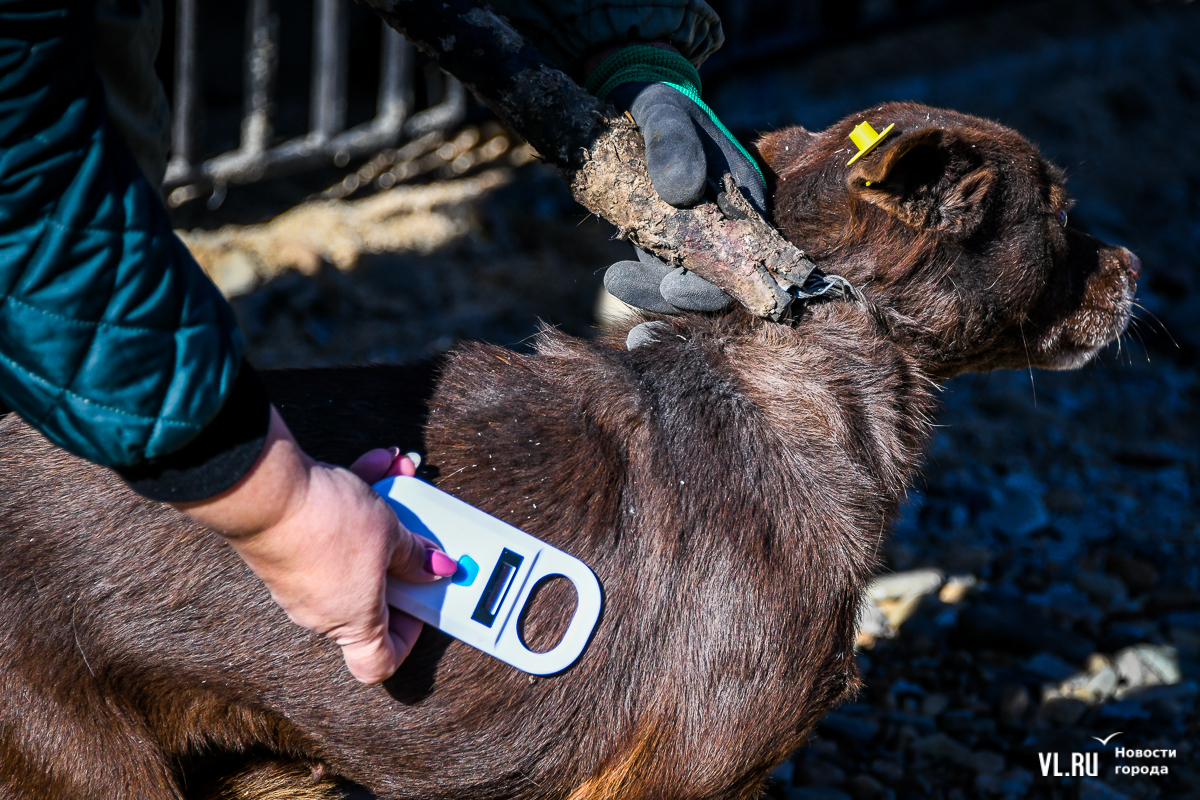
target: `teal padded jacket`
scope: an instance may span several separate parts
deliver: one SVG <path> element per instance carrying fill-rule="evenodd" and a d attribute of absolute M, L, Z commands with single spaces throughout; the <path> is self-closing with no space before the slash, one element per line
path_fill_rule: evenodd
<path fill-rule="evenodd" d="M 173 232 L 156 190 L 145 181 L 123 142 L 107 122 L 104 97 L 93 62 L 94 3 L 86 0 L 0 0 L 0 399 L 61 447 L 94 462 L 112 466 L 134 465 L 181 449 L 214 418 L 234 385 L 244 346 L 230 307 Z"/>

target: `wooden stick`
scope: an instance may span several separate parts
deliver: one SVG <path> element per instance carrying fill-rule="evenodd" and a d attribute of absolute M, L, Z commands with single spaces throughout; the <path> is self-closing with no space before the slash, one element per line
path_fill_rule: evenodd
<path fill-rule="evenodd" d="M 689 209 L 676 209 L 658 198 L 646 170 L 643 140 L 630 118 L 596 99 L 548 61 L 503 18 L 466 0 L 365 0 L 384 20 L 466 85 L 507 124 L 559 170 L 579 203 L 616 226 L 621 236 L 672 265 L 685 267 L 720 287 L 757 316 L 778 320 L 785 315 L 790 299 L 776 278 L 801 286 L 814 266 L 800 250 L 783 239 L 727 182 L 727 197 L 746 218 L 734 220 L 709 201 Z"/>

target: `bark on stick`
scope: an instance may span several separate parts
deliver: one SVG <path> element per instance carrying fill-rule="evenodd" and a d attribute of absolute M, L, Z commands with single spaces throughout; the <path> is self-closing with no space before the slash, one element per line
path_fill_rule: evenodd
<path fill-rule="evenodd" d="M 367 4 L 448 72 L 456 76 L 545 158 L 559 168 L 578 203 L 615 225 L 624 237 L 668 263 L 688 268 L 720 287 L 756 315 L 777 320 L 785 313 L 789 298 L 776 281 L 775 276 L 800 285 L 813 266 L 798 249 L 785 240 L 734 192 L 730 194 L 735 206 L 748 213 L 748 219 L 732 219 L 708 201 L 690 209 L 677 209 L 659 199 L 647 175 L 643 139 L 628 117 L 596 99 L 548 61 L 503 18 L 466 0 L 366 0 Z"/>

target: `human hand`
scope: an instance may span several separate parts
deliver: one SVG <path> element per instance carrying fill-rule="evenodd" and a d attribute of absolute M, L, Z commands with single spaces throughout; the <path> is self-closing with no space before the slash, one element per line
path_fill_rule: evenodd
<path fill-rule="evenodd" d="M 766 216 L 766 183 L 756 163 L 700 98 L 700 79 L 693 65 L 667 45 L 634 45 L 611 52 L 591 70 L 587 82 L 588 90 L 630 113 L 644 137 L 648 172 L 655 190 L 664 201 L 677 207 L 692 207 L 710 193 L 726 214 L 740 214 L 723 196 L 724 174 L 730 174 L 741 193 L 761 215 Z M 731 305 L 732 297 L 694 273 L 681 268 L 672 268 L 655 257 L 637 248 L 638 261 L 621 261 L 608 268 L 603 282 L 610 293 L 633 306 L 660 313 L 678 313 L 685 310 L 718 311 Z"/>
<path fill-rule="evenodd" d="M 378 683 L 390 676 L 409 653 L 423 625 L 418 619 L 388 607 L 384 595 L 386 573 L 409 581 L 431 581 L 454 574 L 457 564 L 427 540 L 404 529 L 391 509 L 368 485 L 391 475 L 416 473 L 413 463 L 394 450 L 373 450 L 361 456 L 349 470 L 317 462 L 303 453 L 274 408 L 264 453 L 249 474 L 231 490 L 209 501 L 179 506 L 185 513 L 222 534 L 265 585 L 292 621 L 339 644 L 351 675 L 365 683 Z"/>

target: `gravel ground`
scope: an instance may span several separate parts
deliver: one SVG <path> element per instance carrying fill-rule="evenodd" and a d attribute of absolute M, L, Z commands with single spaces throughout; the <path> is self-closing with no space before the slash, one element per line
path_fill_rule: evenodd
<path fill-rule="evenodd" d="M 1200 314 L 1200 48 L 1200 4 L 1054 1 L 1011 5 L 980 16 L 928 24 L 857 43 L 796 55 L 794 62 L 705 79 L 712 104 L 731 127 L 745 134 L 797 121 L 817 129 L 846 113 L 884 100 L 913 99 L 992 117 L 1023 131 L 1071 174 L 1075 225 L 1136 250 L 1145 262 L 1138 324 L 1094 364 L 1079 372 L 970 376 L 949 382 L 924 482 L 913 492 L 886 550 L 889 571 L 873 588 L 858 641 L 867 687 L 861 697 L 831 714 L 808 745 L 777 773 L 769 796 L 794 800 L 883 800 L 887 798 L 1200 798 L 1196 705 L 1200 689 L 1200 539 L 1197 535 Z M 455 160 L 504 134 L 483 125 L 450 150 L 435 142 L 411 178 L 429 185 L 358 198 L 316 200 L 271 225 L 223 227 L 202 218 L 187 238 L 234 301 L 256 361 L 264 367 L 411 359 L 475 337 L 521 348 L 541 319 L 578 335 L 591 334 L 602 266 L 629 254 L 607 225 L 584 215 L 551 172 L 512 146 L 455 172 Z M 1118 747 L 1171 752 L 1147 758 L 1115 755 Z M 1096 773 L 1071 777 L 1073 753 Z M 1142 767 L 1166 768 L 1166 774 L 1126 774 Z"/>
<path fill-rule="evenodd" d="M 795 122 L 818 129 L 847 113 L 889 99 L 912 99 L 997 119 L 1026 134 L 1070 174 L 1073 225 L 1136 250 L 1146 263 L 1138 324 L 1098 362 L 1079 372 L 970 376 L 949 382 L 923 485 L 911 495 L 886 552 L 894 574 L 881 579 L 863 616 L 860 651 L 868 689 L 858 701 L 831 715 L 812 742 L 776 775 L 775 797 L 871 800 L 886 797 L 1110 799 L 1200 797 L 1200 754 L 1194 750 L 1200 655 L 1200 547 L 1197 535 L 1197 348 L 1200 344 L 1200 203 L 1200 159 L 1195 148 L 1200 120 L 1200 7 L 1095 1 L 1014 5 L 975 19 L 953 20 L 817 53 L 786 68 L 720 80 L 711 96 L 727 121 L 742 130 Z M 1070 774 L 1073 752 L 1095 757 L 1095 776 L 1043 776 L 1043 760 L 1057 753 L 1059 772 Z M 1117 748 L 1174 750 L 1174 757 L 1116 757 Z M 1123 768 L 1166 767 L 1166 774 L 1132 776 Z"/>

